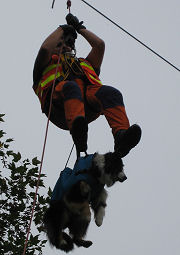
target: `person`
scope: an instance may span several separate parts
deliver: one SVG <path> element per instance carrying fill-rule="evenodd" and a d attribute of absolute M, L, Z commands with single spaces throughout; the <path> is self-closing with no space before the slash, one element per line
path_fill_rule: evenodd
<path fill-rule="evenodd" d="M 50 121 L 61 129 L 69 130 L 76 147 L 77 153 L 83 152 L 87 152 L 88 124 L 96 119 L 101 115 L 104 115 L 112 131 L 114 138 L 114 149 L 120 157 L 126 156 L 132 148 L 133 148 L 139 143 L 141 136 L 141 128 L 136 124 L 130 126 L 128 118 L 126 113 L 122 95 L 120 91 L 111 86 L 103 85 L 99 78 L 100 70 L 103 59 L 105 48 L 105 42 L 84 26 L 82 20 L 80 23 L 78 18 L 70 13 L 66 17 L 67 24 L 61 25 L 47 37 L 41 46 L 34 64 L 33 77 L 33 88 L 40 100 L 42 112 L 48 116 L 52 89 L 54 82 L 54 89 L 52 95 L 52 102 L 50 116 Z M 73 53 L 75 50 L 75 41 L 77 38 L 77 34 L 82 35 L 92 48 L 86 58 L 78 58 Z"/>

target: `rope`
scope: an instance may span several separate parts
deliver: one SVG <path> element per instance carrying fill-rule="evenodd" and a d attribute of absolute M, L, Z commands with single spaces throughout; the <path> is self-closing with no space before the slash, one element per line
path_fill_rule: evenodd
<path fill-rule="evenodd" d="M 61 49 L 60 49 L 58 61 L 55 74 L 55 78 L 53 82 L 51 94 L 50 101 L 50 105 L 49 109 L 48 118 L 46 126 L 45 137 L 43 147 L 42 153 L 41 160 L 40 168 L 37 182 L 35 194 L 33 204 L 30 220 L 28 228 L 27 233 L 26 239 L 24 247 L 23 255 L 25 255 L 26 250 L 29 237 L 30 231 L 32 220 L 34 213 L 35 205 L 36 203 L 38 190 L 39 186 L 40 178 L 42 170 L 42 168 L 44 157 L 46 144 L 48 131 L 49 125 L 50 117 L 52 106 L 52 102 L 53 94 L 55 86 L 56 79 L 58 68 L 60 61 Z"/>
<path fill-rule="evenodd" d="M 70 13 L 71 1 L 69 0 L 67 0 L 67 9 L 69 9 L 69 13 Z"/>
<path fill-rule="evenodd" d="M 36 188 L 31 214 L 29 225 L 28 227 L 26 239 L 23 252 L 23 255 L 25 255 L 27 247 L 29 236 L 31 228 L 32 221 L 34 213 L 34 211 L 36 203 L 38 190 L 39 186 L 40 178 L 42 170 L 43 163 L 45 151 L 47 139 L 49 124 L 50 120 L 50 116 L 52 108 L 52 104 L 53 94 L 55 86 L 56 78 L 58 70 L 58 69 L 60 62 L 61 52 L 61 48 L 60 50 L 57 65 L 55 73 L 55 78 L 53 82 L 51 94 L 50 101 L 50 105 L 48 114 L 48 118 L 46 126 L 45 136 L 44 141 L 42 153 L 40 166 L 38 178 Z M 74 147 L 74 143 L 73 145 L 65 166 L 66 167 L 68 163 L 72 153 Z M 71 1 L 69 0 L 67 0 L 67 9 L 69 9 L 69 13 L 70 13 Z M 53 0 L 52 4 L 52 8 L 54 7 L 55 1 L 56 0 Z"/>
<path fill-rule="evenodd" d="M 53 9 L 55 1 L 56 0 L 53 0 L 52 4 L 51 8 L 52 6 L 52 10 Z"/>
<path fill-rule="evenodd" d="M 67 0 L 67 9 L 69 9 L 69 13 L 70 13 L 71 1 L 69 0 Z M 55 0 L 53 0 L 51 8 L 53 9 L 54 8 Z"/>
<path fill-rule="evenodd" d="M 126 30 L 120 26 L 116 23 L 101 12 L 91 5 L 84 0 L 80 0 L 82 1 L 87 5 L 97 12 L 112 23 L 127 34 L 134 39 L 139 43 L 149 50 L 164 61 L 175 69 L 180 72 L 180 69 L 174 65 L 166 59 L 152 49 L 137 38 L 131 34 Z"/>
<path fill-rule="evenodd" d="M 65 169 L 66 168 L 70 158 L 73 150 L 74 148 L 75 143 L 74 145 L 73 143 L 73 145 L 70 152 L 69 156 L 65 165 Z"/>

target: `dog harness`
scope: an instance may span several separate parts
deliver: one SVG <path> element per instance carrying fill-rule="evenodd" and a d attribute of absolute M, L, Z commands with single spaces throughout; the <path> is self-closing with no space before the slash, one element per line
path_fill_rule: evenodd
<path fill-rule="evenodd" d="M 101 188 L 105 186 L 101 184 L 94 178 L 89 174 L 88 175 L 88 171 L 91 167 L 94 154 L 90 154 L 90 155 L 84 157 L 80 157 L 76 162 L 74 166 L 73 171 L 71 168 L 67 167 L 62 171 L 58 180 L 56 183 L 55 187 L 54 187 L 51 199 L 57 201 L 61 200 L 65 193 L 74 185 L 80 181 L 84 181 L 88 183 L 91 187 L 92 191 L 91 197 L 93 197 L 97 194 L 98 190 L 103 189 Z"/>

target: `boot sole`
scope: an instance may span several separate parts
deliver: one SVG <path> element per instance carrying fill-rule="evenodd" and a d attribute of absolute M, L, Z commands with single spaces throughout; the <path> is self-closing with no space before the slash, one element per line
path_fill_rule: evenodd
<path fill-rule="evenodd" d="M 139 142 L 141 138 L 141 130 L 139 126 L 135 125 L 133 126 L 132 127 L 132 128 L 127 131 L 124 136 L 124 139 L 122 139 L 122 147 L 124 144 L 124 147 L 130 147 L 131 149 L 135 147 Z"/>
<path fill-rule="evenodd" d="M 126 156 L 129 152 L 132 149 L 138 144 L 141 138 L 141 133 L 142 133 L 141 129 L 138 125 L 134 124 L 136 125 L 131 126 L 126 132 L 121 140 L 120 142 L 119 140 L 119 148 L 116 149 L 116 150 L 120 155 L 122 157 Z"/>

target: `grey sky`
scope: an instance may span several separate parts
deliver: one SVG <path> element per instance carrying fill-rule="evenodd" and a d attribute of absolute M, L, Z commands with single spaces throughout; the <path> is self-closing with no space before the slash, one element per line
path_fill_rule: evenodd
<path fill-rule="evenodd" d="M 73 255 L 94 254 L 110 255 L 110 253 L 128 255 L 171 255 L 180 255 L 180 206 L 179 202 L 180 188 L 179 182 L 180 178 L 179 156 L 180 130 L 179 98 L 180 92 L 180 73 L 144 48 L 87 6 L 81 0 L 72 0 L 72 13 L 82 20 L 88 29 L 100 36 L 106 42 L 106 50 L 100 78 L 104 83 L 118 88 L 123 94 L 126 108 L 131 124 L 138 123 L 142 128 L 143 132 L 142 141 L 128 156 L 124 158 L 125 170 L 128 180 L 122 184 L 117 184 L 108 190 L 109 194 L 105 220 L 101 228 L 96 227 L 93 218 L 86 238 L 95 242 L 89 249 L 77 248 L 73 251 Z M 8 135 L 15 139 L 14 148 L 22 153 L 24 157 L 41 156 L 47 118 L 41 113 L 39 102 L 32 89 L 32 74 L 33 64 L 41 43 L 59 24 L 64 24 L 67 12 L 66 1 L 56 0 L 55 7 L 51 9 L 52 0 L 17 0 L 15 1 L 2 1 L 0 18 L 1 28 L 1 77 L 0 112 L 6 114 L 6 121 L 4 128 Z M 98 1 L 87 0 L 93 5 L 167 59 L 180 68 L 180 35 L 179 31 L 180 23 L 180 0 L 154 0 Z M 47 174 L 46 186 L 54 186 L 60 172 L 64 167 L 73 142 L 67 131 L 63 131 L 50 124 L 43 168 L 43 173 Z M 104 117 L 100 117 L 97 121 L 89 125 L 89 154 L 98 151 L 102 153 L 113 150 L 113 137 Z M 79 36 L 77 42 L 77 55 L 86 57 L 90 48 L 85 40 Z M 63 252 L 51 248 L 47 245 L 44 254 L 55 255 Z M 75 152 L 69 163 L 70 168 L 75 160 Z"/>

